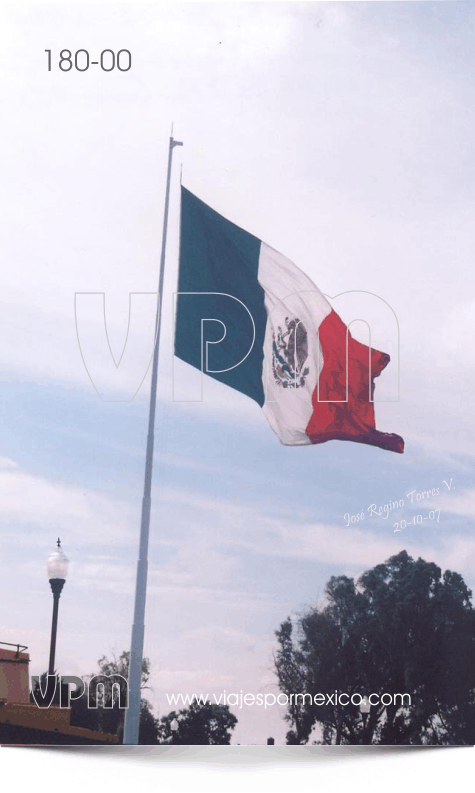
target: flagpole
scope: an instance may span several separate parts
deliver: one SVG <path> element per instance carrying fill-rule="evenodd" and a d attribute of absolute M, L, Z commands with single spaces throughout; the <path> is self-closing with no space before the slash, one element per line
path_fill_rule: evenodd
<path fill-rule="evenodd" d="M 156 334 L 153 358 L 145 470 L 138 560 L 137 565 L 134 611 L 134 618 L 132 629 L 128 679 L 129 695 L 128 707 L 125 713 L 125 718 L 123 744 L 130 745 L 138 744 L 141 698 L 141 676 L 143 656 L 145 607 L 148 567 L 148 550 L 151 504 L 151 489 L 153 465 L 154 431 L 161 322 L 166 246 L 168 225 L 169 203 L 173 148 L 184 144 L 173 139 L 173 126 L 169 143 L 168 162 L 161 253 L 156 322 L 155 328 Z"/>

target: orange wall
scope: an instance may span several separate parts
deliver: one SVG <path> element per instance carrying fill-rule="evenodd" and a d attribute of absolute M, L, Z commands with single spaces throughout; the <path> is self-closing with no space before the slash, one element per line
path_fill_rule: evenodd
<path fill-rule="evenodd" d="M 118 744 L 118 736 L 108 734 L 70 725 L 71 708 L 62 709 L 53 705 L 46 709 L 40 709 L 34 704 L 7 703 L 0 708 L 0 725 L 5 724 L 14 727 L 22 727 L 56 733 L 60 737 L 70 736 L 72 744 L 76 743 L 75 738 L 79 739 L 82 743 L 95 742 L 113 744 Z M 25 734 L 25 741 L 21 738 L 20 742 L 32 743 Z M 65 740 L 59 740 L 58 743 L 65 743 Z"/>
<path fill-rule="evenodd" d="M 7 650 L 0 647 L 0 699 L 5 699 L 9 702 L 29 703 L 29 654 L 22 652 L 18 653 L 14 650 Z"/>

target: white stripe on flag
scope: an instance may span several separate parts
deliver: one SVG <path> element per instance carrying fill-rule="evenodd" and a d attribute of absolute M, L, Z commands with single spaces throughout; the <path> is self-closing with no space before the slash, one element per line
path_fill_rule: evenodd
<path fill-rule="evenodd" d="M 269 424 L 284 445 L 303 445 L 311 443 L 305 431 L 313 411 L 312 398 L 323 363 L 322 352 L 318 342 L 317 333 L 320 324 L 331 311 L 331 306 L 312 281 L 291 261 L 265 243 L 261 241 L 258 275 L 258 280 L 265 292 L 265 302 L 268 318 L 264 344 L 263 383 L 266 400 L 263 410 Z M 300 330 L 292 332 L 292 323 L 296 324 L 300 320 Z M 309 353 L 305 361 L 305 348 Z"/>

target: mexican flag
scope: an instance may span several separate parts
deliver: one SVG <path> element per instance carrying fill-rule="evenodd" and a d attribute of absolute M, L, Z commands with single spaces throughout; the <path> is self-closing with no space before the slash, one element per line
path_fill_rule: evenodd
<path fill-rule="evenodd" d="M 389 356 L 356 341 L 315 284 L 291 261 L 261 240 L 230 222 L 182 186 L 179 276 L 175 336 L 175 354 L 184 361 L 255 400 L 260 406 L 270 426 L 284 445 L 319 444 L 333 439 L 355 441 L 402 453 L 405 443 L 400 436 L 376 430 L 373 398 L 374 380 L 388 364 Z M 204 338 L 211 344 L 202 346 L 202 329 L 206 326 Z"/>

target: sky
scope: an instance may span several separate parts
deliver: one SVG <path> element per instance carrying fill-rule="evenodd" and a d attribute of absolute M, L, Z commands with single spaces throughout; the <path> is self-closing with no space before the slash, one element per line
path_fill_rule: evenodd
<path fill-rule="evenodd" d="M 475 382 L 473 253 L 475 90 L 474 8 L 462 2 L 73 4 L 16 4 L 0 10 L 1 194 L 0 373 L 3 405 L 0 432 L 0 640 L 28 644 L 33 675 L 47 666 L 52 599 L 44 565 L 58 534 L 72 563 L 60 605 L 57 665 L 62 674 L 89 675 L 102 655 L 118 654 L 129 647 L 146 441 L 150 371 L 132 402 L 151 353 L 154 296 L 139 296 L 122 365 L 116 370 L 108 354 L 100 296 L 77 302 L 80 337 L 100 381 L 101 400 L 84 367 L 76 331 L 74 293 L 104 292 L 109 341 L 118 360 L 126 337 L 130 292 L 157 292 L 169 128 L 184 145 L 174 151 L 160 360 L 145 648 L 153 666 L 148 696 L 158 716 L 169 712 L 167 693 L 278 692 L 273 670 L 274 632 L 285 618 L 322 603 L 330 575 L 356 576 L 401 550 L 459 572 L 474 588 L 475 453 L 471 399 Z M 377 382 L 376 398 L 395 400 L 399 357 L 400 400 L 376 403 L 377 428 L 405 437 L 404 456 L 344 441 L 294 449 L 280 445 L 255 402 L 207 378 L 202 403 L 172 401 L 172 298 L 177 276 L 180 169 L 184 185 L 212 207 L 290 258 L 330 297 L 357 290 L 331 303 L 346 322 L 363 315 L 371 324 L 373 345 L 391 353 L 392 362 Z M 284 744 L 287 727 L 279 707 L 233 709 L 239 720 L 231 742 L 263 744 L 269 735 Z M 105 48 L 133 53 L 129 72 L 60 72 L 57 53 L 65 48 L 98 54 Z M 185 399 L 196 389 L 199 374 L 177 359 L 174 384 Z M 393 320 L 381 310 L 379 297 L 391 306 L 400 324 L 399 355 Z M 414 516 L 439 509 L 439 519 L 407 526 Z M 404 499 L 404 507 L 379 516 L 370 510 Z M 440 493 L 419 503 L 415 494 L 438 488 Z M 366 342 L 365 327 L 355 324 L 351 333 Z M 363 511 L 366 519 L 349 525 L 347 517 Z M 52 50 L 52 70 L 48 72 L 46 48 Z"/>

